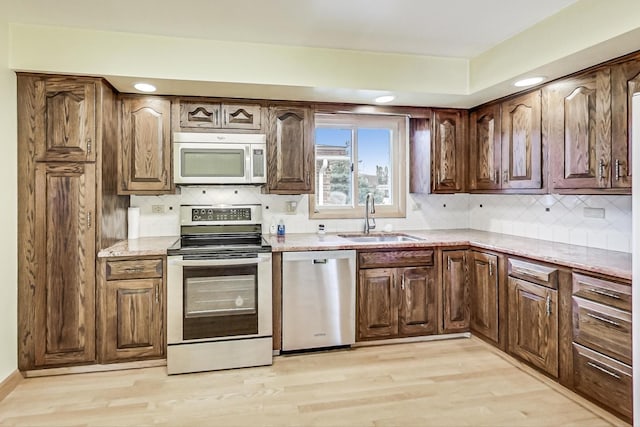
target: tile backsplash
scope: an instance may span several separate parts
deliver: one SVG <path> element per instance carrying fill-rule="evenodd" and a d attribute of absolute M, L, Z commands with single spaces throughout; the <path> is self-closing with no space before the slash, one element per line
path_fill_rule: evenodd
<path fill-rule="evenodd" d="M 407 198 L 407 218 L 377 218 L 377 232 L 384 229 L 403 230 L 460 228 L 469 228 L 627 252 L 631 252 L 631 196 L 517 195 L 481 195 L 477 194 L 429 195 L 410 194 Z M 141 207 L 140 236 L 179 235 L 179 205 L 184 204 L 263 204 L 263 228 L 267 233 L 270 225 L 284 219 L 287 233 L 314 233 L 319 224 L 324 224 L 327 232 L 357 232 L 363 228 L 363 219 L 343 220 L 310 220 L 308 216 L 308 195 L 287 196 L 262 194 L 259 187 L 199 187 L 180 187 L 180 194 L 157 196 L 131 196 L 131 206 Z M 297 208 L 292 212 L 287 211 L 287 202 L 295 202 Z"/>

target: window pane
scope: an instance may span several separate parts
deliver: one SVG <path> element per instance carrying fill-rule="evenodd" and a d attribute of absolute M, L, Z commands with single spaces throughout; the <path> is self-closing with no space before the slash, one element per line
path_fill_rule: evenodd
<path fill-rule="evenodd" d="M 376 129 L 358 128 L 357 133 L 358 191 L 358 204 L 364 204 L 367 192 L 372 192 L 376 204 L 383 205 L 389 205 L 393 204 L 392 184 L 391 179 L 393 175 L 391 158 L 392 148 L 392 133 L 390 129 Z"/>
<path fill-rule="evenodd" d="M 317 207 L 327 206 L 340 207 L 338 206 L 353 207 L 353 187 L 351 167 L 353 161 L 352 152 L 353 142 L 353 133 L 351 129 L 338 128 L 317 128 L 315 137 L 316 195 L 316 203 Z"/>

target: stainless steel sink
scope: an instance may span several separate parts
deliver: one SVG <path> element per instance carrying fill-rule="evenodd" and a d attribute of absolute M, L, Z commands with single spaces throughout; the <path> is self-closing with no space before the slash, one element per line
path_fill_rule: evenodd
<path fill-rule="evenodd" d="M 387 243 L 402 242 L 414 242 L 422 240 L 421 238 L 413 236 L 402 234 L 367 234 L 369 235 L 361 234 L 341 234 L 339 236 L 356 243 L 381 242 Z"/>

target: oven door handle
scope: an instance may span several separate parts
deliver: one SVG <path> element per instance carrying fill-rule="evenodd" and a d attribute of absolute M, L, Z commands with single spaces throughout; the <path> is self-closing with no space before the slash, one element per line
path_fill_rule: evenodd
<path fill-rule="evenodd" d="M 174 265 L 181 266 L 217 266 L 240 265 L 254 265 L 268 261 L 268 257 L 260 257 L 256 258 L 242 258 L 221 260 L 219 259 L 194 260 L 190 260 L 178 259 L 170 260 L 169 263 Z"/>

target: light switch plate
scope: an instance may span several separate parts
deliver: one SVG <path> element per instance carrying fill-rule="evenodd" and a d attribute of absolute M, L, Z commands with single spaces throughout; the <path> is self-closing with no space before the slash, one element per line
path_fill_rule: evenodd
<path fill-rule="evenodd" d="M 165 206 L 163 205 L 152 205 L 151 208 L 152 213 L 158 214 L 162 214 L 165 213 Z"/>

